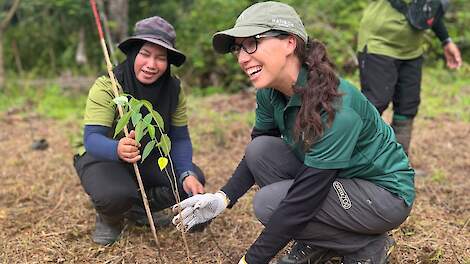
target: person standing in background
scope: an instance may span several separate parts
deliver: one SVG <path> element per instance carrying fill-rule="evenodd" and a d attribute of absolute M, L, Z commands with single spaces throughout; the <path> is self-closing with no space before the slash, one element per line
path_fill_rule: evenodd
<path fill-rule="evenodd" d="M 381 114 L 386 110 L 391 101 L 393 105 L 393 117 L 391 125 L 399 142 L 403 147 L 408 156 L 414 119 L 417 114 L 420 101 L 420 97 L 423 57 L 423 41 L 426 30 L 420 30 L 412 26 L 404 12 L 399 11 L 400 7 L 405 8 L 412 1 L 394 0 L 372 1 L 366 9 L 360 24 L 357 48 L 362 92 L 368 98 Z M 445 8 L 443 1 L 435 1 L 435 5 L 439 6 L 442 15 L 436 19 L 430 28 L 441 41 L 447 66 L 452 70 L 461 67 L 462 61 L 459 49 L 449 36 L 443 20 L 443 15 Z"/>

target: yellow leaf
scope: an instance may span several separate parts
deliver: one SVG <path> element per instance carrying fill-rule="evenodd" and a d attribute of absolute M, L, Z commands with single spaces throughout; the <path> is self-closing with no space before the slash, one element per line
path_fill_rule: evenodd
<path fill-rule="evenodd" d="M 160 170 L 164 171 L 162 170 L 167 166 L 168 162 L 168 159 L 164 157 L 160 157 L 158 160 L 158 164 L 160 168 Z"/>

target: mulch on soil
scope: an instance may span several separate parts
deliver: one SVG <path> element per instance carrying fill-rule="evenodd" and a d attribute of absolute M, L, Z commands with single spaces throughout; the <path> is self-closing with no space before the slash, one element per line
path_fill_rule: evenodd
<path fill-rule="evenodd" d="M 63 123 L 18 111 L 0 113 L 0 159 L 1 163 L 0 176 L 2 187 L 0 191 L 0 263 L 157 263 L 157 250 L 149 228 L 127 225 L 121 240 L 112 246 L 104 247 L 93 244 L 90 238 L 94 223 L 94 211 L 80 184 L 72 165 L 73 150 L 69 142 L 69 136 L 80 129 L 76 123 Z M 470 182 L 468 178 L 470 170 L 470 124 L 444 118 L 429 120 L 417 118 L 411 152 L 413 164 L 427 173 L 425 177 L 416 177 L 417 197 L 411 216 L 401 227 L 392 233 L 398 244 L 391 263 L 470 263 L 469 225 L 470 213 Z M 255 190 L 251 190 L 233 209 L 227 210 L 211 224 L 205 232 L 186 235 L 194 263 L 236 263 L 263 228 L 252 214 L 251 199 Z M 216 191 L 224 184 L 243 155 L 244 148 L 250 137 L 250 128 L 247 122 L 231 122 L 222 128 L 223 137 L 212 137 L 210 133 L 200 135 L 192 134 L 194 144 L 198 146 L 194 152 L 195 162 L 203 168 L 207 177 L 207 191 Z M 166 263 L 187 263 L 185 250 L 181 234 L 173 228 L 157 230 Z M 254 97 L 245 93 L 229 96 L 216 96 L 203 99 L 208 107 L 212 107 L 221 113 L 253 111 Z M 33 139 L 46 138 L 50 147 L 43 151 L 31 151 Z M 191 117 L 191 126 L 211 121 L 194 113 Z"/>

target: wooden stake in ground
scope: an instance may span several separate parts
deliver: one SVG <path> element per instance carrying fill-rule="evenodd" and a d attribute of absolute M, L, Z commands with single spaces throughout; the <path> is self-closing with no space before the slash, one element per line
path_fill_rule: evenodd
<path fill-rule="evenodd" d="M 119 97 L 119 92 L 116 84 L 116 80 L 114 74 L 112 70 L 113 66 L 110 60 L 108 52 L 104 38 L 99 16 L 95 1 L 94 0 L 90 0 L 90 4 L 93 10 L 94 15 L 99 35 L 101 45 L 105 58 L 108 72 L 112 85 L 113 92 L 115 97 Z M 158 252 L 161 263 L 162 261 L 162 255 L 160 249 L 160 243 L 158 239 L 154 222 L 150 209 L 148 201 L 143 184 L 141 177 L 140 172 L 136 163 L 133 163 L 134 172 L 135 172 L 141 194 L 144 204 L 144 206 L 150 226 L 153 235 L 158 248 Z M 121 106 L 117 105 L 120 117 L 124 116 L 123 115 L 123 111 Z M 125 136 L 127 137 L 129 133 L 127 128 L 125 125 L 124 130 Z"/>
<path fill-rule="evenodd" d="M 114 74 L 112 70 L 113 67 L 110 59 L 101 25 L 100 18 L 96 4 L 94 0 L 90 0 L 99 34 L 101 44 L 105 58 L 107 66 L 108 73 L 111 80 L 112 86 L 113 91 L 115 98 L 119 97 L 119 92 L 117 87 L 116 80 Z M 157 236 L 152 214 L 151 213 L 147 198 L 141 177 L 140 172 L 136 163 L 133 163 L 134 172 L 135 172 L 144 205 L 148 220 L 149 221 L 151 230 L 158 248 L 158 251 L 160 262 L 165 263 L 162 259 L 163 255 L 161 253 L 160 244 Z M 172 162 L 170 157 L 170 163 L 172 168 L 174 184 L 173 183 L 169 173 L 165 167 L 165 171 L 169 178 L 176 201 L 179 203 L 180 199 L 177 186 L 176 185 L 177 181 L 176 179 Z M 188 246 L 184 232 L 182 232 L 182 235 L 187 255 L 187 259 L 189 263 L 192 263 Z M 121 105 L 117 104 L 119 115 L 122 118 L 124 114 Z M 126 138 L 129 134 L 126 124 L 123 128 Z M 163 132 L 159 125 L 158 128 L 163 136 Z M 149 113 L 151 110 L 152 106 L 149 106 Z M 159 148 L 162 157 L 164 156 Z M 178 213 L 181 215 L 181 208 Z"/>

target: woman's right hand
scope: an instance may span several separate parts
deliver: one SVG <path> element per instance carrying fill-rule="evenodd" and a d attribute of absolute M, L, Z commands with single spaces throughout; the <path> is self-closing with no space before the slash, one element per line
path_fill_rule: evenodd
<path fill-rule="evenodd" d="M 129 163 L 134 163 L 141 159 L 140 151 L 139 150 L 140 144 L 136 141 L 135 140 L 135 132 L 133 129 L 128 135 L 127 137 L 124 137 L 120 139 L 118 144 L 117 151 L 118 157 L 122 160 Z"/>
<path fill-rule="evenodd" d="M 178 230 L 186 232 L 190 230 L 193 226 L 206 222 L 214 218 L 223 212 L 228 205 L 229 201 L 225 193 L 219 191 L 215 193 L 198 194 L 190 197 L 173 206 L 172 209 L 175 214 L 177 214 L 172 221 Z M 179 213 L 180 209 L 182 213 Z"/>

